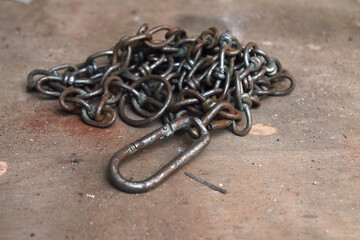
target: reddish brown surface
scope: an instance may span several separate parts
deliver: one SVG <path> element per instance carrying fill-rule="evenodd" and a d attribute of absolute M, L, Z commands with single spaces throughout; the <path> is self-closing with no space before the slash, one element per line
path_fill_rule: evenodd
<path fill-rule="evenodd" d="M 360 5 L 356 0 L 338 1 L 283 1 L 233 1 L 229 0 L 209 1 L 100 1 L 91 0 L 61 1 L 36 0 L 27 5 L 8 0 L 0 3 L 0 150 L 0 239 L 285 239 L 360 239 L 360 124 L 360 83 Z M 253 40 L 272 55 L 277 56 L 297 79 L 297 87 L 290 96 L 266 99 L 260 108 L 253 111 L 254 124 L 258 124 L 257 133 L 240 139 L 227 130 L 212 132 L 212 142 L 200 155 L 157 189 L 141 195 L 130 195 L 118 191 L 107 182 L 105 174 L 109 159 L 122 146 L 139 138 L 157 127 L 138 129 L 127 126 L 119 121 L 109 129 L 98 129 L 85 125 L 79 117 L 61 112 L 57 101 L 45 100 L 26 91 L 26 74 L 34 68 L 47 68 L 59 63 L 68 62 L 76 63 L 82 61 L 92 52 L 109 48 L 124 34 L 133 34 L 143 21 L 152 25 L 167 24 L 185 27 L 191 35 L 213 25 L 223 30 L 230 29 L 243 43 Z M 154 145 L 123 165 L 123 171 L 126 177 L 138 179 L 148 176 L 191 143 L 186 134 L 180 134 L 163 144 Z M 215 192 L 185 176 L 185 170 L 228 190 L 226 195 Z"/>

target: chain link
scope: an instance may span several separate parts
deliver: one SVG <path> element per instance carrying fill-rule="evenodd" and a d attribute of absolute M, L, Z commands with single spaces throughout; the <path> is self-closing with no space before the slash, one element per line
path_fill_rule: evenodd
<path fill-rule="evenodd" d="M 90 55 L 84 62 L 76 65 L 70 64 L 62 64 L 46 70 L 33 70 L 28 76 L 28 89 L 58 99 L 62 110 L 79 114 L 87 124 L 102 128 L 110 127 L 117 118 L 115 107 L 118 111 L 118 115 L 126 124 L 137 127 L 145 126 L 159 119 L 163 119 L 164 127 L 125 147 L 114 155 L 109 168 L 114 185 L 127 192 L 142 192 L 153 189 L 175 169 L 164 168 L 152 177 L 142 182 L 133 182 L 125 180 L 118 171 L 119 164 L 124 157 L 120 157 L 119 152 L 126 154 L 164 137 L 171 135 L 174 129 L 186 129 L 192 138 L 199 138 L 201 149 L 207 145 L 210 139 L 207 130 L 229 128 L 235 135 L 244 136 L 248 134 L 252 126 L 251 107 L 260 107 L 262 99 L 268 96 L 283 96 L 288 94 L 295 88 L 295 79 L 282 66 L 276 58 L 271 57 L 254 42 L 243 45 L 229 32 L 219 33 L 218 29 L 213 27 L 202 32 L 197 38 L 188 36 L 184 29 L 162 25 L 149 29 L 148 24 L 143 24 L 135 35 L 122 37 L 111 49 Z M 182 165 L 198 154 L 200 147 L 192 146 L 183 154 L 169 163 L 173 167 Z M 163 39 L 157 39 L 162 33 Z"/>
<path fill-rule="evenodd" d="M 282 96 L 290 93 L 295 87 L 294 78 L 284 69 L 276 58 L 271 57 L 254 42 L 250 42 L 244 46 L 229 32 L 219 34 L 219 30 L 213 27 L 206 30 L 196 38 L 190 38 L 182 28 L 162 25 L 149 29 L 148 24 L 143 24 L 135 35 L 122 37 L 111 49 L 90 55 L 84 62 L 76 65 L 70 64 L 63 64 L 53 67 L 48 70 L 34 70 L 28 76 L 28 89 L 37 91 L 45 95 L 58 98 L 61 108 L 67 111 L 80 114 L 85 122 L 96 127 L 109 127 L 114 123 L 116 116 L 114 108 L 118 108 L 120 118 L 129 125 L 139 127 L 149 124 L 161 117 L 165 123 L 185 114 L 201 118 L 205 126 L 209 129 L 213 129 L 230 127 L 236 135 L 244 136 L 251 130 L 251 117 L 250 106 L 259 107 L 264 96 Z M 131 119 L 127 111 L 132 111 L 143 119 Z M 241 130 L 239 124 L 242 120 L 242 112 L 246 117 L 246 124 Z M 164 39 L 155 39 L 158 34 L 163 33 Z M 194 137 L 199 135 L 190 129 L 190 135 Z M 287 87 L 282 83 L 288 82 Z"/>

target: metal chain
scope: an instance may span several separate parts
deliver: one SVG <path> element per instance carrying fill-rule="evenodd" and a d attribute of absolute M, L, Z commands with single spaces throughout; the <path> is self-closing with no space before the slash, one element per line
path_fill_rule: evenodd
<path fill-rule="evenodd" d="M 201 118 L 201 124 L 208 130 L 230 128 L 233 133 L 239 136 L 247 136 L 252 126 L 251 107 L 261 106 L 261 100 L 267 96 L 283 96 L 288 94 L 295 88 L 295 80 L 282 66 L 276 58 L 271 57 L 254 42 L 249 42 L 244 46 L 229 32 L 219 33 L 218 29 L 213 27 L 204 31 L 197 37 L 188 37 L 184 29 L 162 25 L 149 29 L 148 24 L 143 24 L 135 35 L 122 37 L 111 49 L 90 55 L 82 64 L 64 64 L 53 67 L 48 70 L 34 70 L 28 76 L 28 89 L 51 97 L 58 98 L 61 108 L 67 111 L 79 114 L 86 123 L 93 126 L 103 128 L 109 127 L 115 122 L 117 115 L 114 109 L 118 107 L 118 115 L 126 124 L 137 127 L 145 126 L 161 118 L 165 124 L 170 124 L 184 115 Z M 188 126 L 189 135 L 194 138 L 199 138 L 201 134 L 199 128 Z M 163 39 L 155 38 L 162 33 Z"/>

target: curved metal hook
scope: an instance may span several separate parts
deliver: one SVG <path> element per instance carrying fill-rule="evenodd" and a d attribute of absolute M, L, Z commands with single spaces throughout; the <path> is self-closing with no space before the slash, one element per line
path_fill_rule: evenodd
<path fill-rule="evenodd" d="M 246 125 L 244 128 L 240 129 L 237 125 L 235 119 L 232 123 L 232 130 L 235 135 L 240 136 L 246 136 L 250 131 L 252 127 L 252 119 L 250 110 L 250 106 L 248 104 L 244 103 L 243 104 L 243 108 L 245 113 L 246 119 Z"/>
<path fill-rule="evenodd" d="M 110 161 L 109 168 L 109 176 L 111 181 L 115 187 L 125 192 L 132 193 L 142 193 L 153 189 L 163 182 L 169 176 L 196 156 L 207 146 L 210 141 L 210 135 L 200 119 L 192 117 L 181 117 L 169 123 L 138 140 L 122 148 L 116 153 L 114 155 Z M 142 181 L 131 181 L 124 178 L 119 171 L 119 166 L 121 165 L 122 161 L 135 153 L 139 150 L 144 148 L 156 142 L 172 135 L 177 131 L 184 129 L 185 130 L 193 126 L 197 128 L 200 134 L 200 138 L 183 152 L 169 162 L 154 174 L 148 178 Z"/>

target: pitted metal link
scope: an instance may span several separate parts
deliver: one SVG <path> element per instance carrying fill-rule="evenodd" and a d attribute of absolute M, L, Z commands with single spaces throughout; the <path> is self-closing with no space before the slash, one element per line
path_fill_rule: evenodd
<path fill-rule="evenodd" d="M 191 117 L 181 117 L 169 123 L 138 140 L 120 149 L 112 158 L 109 165 L 109 174 L 110 180 L 114 185 L 114 186 L 123 191 L 131 193 L 142 193 L 150 190 L 156 187 L 172 174 L 199 154 L 210 142 L 210 136 L 206 128 L 202 123 L 200 119 Z M 124 178 L 121 174 L 119 170 L 122 161 L 134 154 L 138 151 L 156 142 L 173 135 L 176 131 L 189 129 L 190 127 L 194 127 L 198 130 L 200 135 L 198 140 L 154 174 L 150 177 L 142 181 L 132 181 Z"/>

